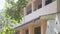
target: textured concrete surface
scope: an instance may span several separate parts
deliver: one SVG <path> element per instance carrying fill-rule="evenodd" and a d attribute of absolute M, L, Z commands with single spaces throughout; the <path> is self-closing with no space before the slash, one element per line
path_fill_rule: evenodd
<path fill-rule="evenodd" d="M 58 34 L 60 31 L 60 15 L 56 15 L 55 20 L 49 20 L 47 21 L 47 25 L 46 34 Z"/>

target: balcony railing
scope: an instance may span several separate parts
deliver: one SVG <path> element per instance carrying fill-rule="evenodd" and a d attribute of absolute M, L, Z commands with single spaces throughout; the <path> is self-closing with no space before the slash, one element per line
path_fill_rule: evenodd
<path fill-rule="evenodd" d="M 57 1 L 55 1 L 46 6 L 42 8 L 38 9 L 32 13 L 30 13 L 30 14 L 25 16 L 22 22 L 22 24 L 21 23 L 17 25 L 15 25 L 11 28 L 16 28 L 17 27 L 27 23 L 33 20 L 38 18 L 43 15 L 52 14 L 57 12 Z"/>
<path fill-rule="evenodd" d="M 42 8 L 42 4 L 40 4 L 39 6 L 38 4 L 38 9 Z"/>
<path fill-rule="evenodd" d="M 31 9 L 30 11 L 28 11 L 26 15 L 27 15 L 33 12 L 32 11 Z"/>
<path fill-rule="evenodd" d="M 27 23 L 35 19 L 41 17 L 39 16 L 45 15 L 52 14 L 57 12 L 57 1 L 55 1 L 49 4 L 50 5 L 45 6 L 42 8 L 38 9 L 32 13 L 30 13 L 30 14 L 25 16 L 22 22 L 22 24 L 19 24 L 13 27 L 14 28 L 18 26 L 22 26 L 22 25 Z"/>
<path fill-rule="evenodd" d="M 25 23 L 37 18 L 40 16 L 50 14 L 58 12 L 57 11 L 57 2 L 55 1 L 46 6 L 37 10 L 30 14 L 26 16 L 25 17 Z"/>
<path fill-rule="evenodd" d="M 47 5 L 53 1 L 51 0 L 47 0 L 45 3 L 45 5 Z"/>

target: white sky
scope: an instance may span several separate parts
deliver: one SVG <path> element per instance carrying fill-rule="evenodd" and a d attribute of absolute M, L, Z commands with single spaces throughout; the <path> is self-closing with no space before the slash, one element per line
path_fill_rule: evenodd
<path fill-rule="evenodd" d="M 0 10 L 4 8 L 5 4 L 5 0 L 0 0 Z M 16 2 L 18 0 L 13 1 Z"/>
<path fill-rule="evenodd" d="M 5 4 L 5 0 L 0 0 L 0 10 L 4 8 Z"/>
<path fill-rule="evenodd" d="M 0 10 L 1 10 L 5 7 L 5 0 L 0 0 Z M 18 0 L 13 1 L 16 2 Z M 0 11 L 0 12 L 1 12 L 1 11 Z"/>

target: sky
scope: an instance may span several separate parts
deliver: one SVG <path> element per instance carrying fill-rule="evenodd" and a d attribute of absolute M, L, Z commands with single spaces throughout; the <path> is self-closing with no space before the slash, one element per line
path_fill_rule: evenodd
<path fill-rule="evenodd" d="M 0 13 L 3 8 L 4 8 L 5 4 L 5 0 L 0 0 Z"/>
<path fill-rule="evenodd" d="M 5 0 L 0 0 L 0 10 L 2 10 L 4 8 L 5 4 Z"/>
<path fill-rule="evenodd" d="M 0 0 L 0 12 L 2 12 L 2 10 L 5 6 L 5 0 Z M 19 0 L 14 0 L 14 2 L 17 2 Z"/>
<path fill-rule="evenodd" d="M 5 6 L 5 0 L 0 0 L 0 13 L 1 11 Z M 16 2 L 18 0 L 13 1 Z"/>

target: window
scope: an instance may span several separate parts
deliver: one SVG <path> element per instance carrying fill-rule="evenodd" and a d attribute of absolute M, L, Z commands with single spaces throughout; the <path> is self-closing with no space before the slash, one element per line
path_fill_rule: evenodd
<path fill-rule="evenodd" d="M 39 6 L 38 4 L 38 9 L 42 8 L 42 4 L 40 4 Z"/>
<path fill-rule="evenodd" d="M 18 31 L 16 31 L 15 34 L 20 34 L 20 32 Z"/>
<path fill-rule="evenodd" d="M 53 1 L 51 0 L 46 0 L 45 5 L 47 5 Z"/>
<path fill-rule="evenodd" d="M 40 27 L 36 27 L 34 30 L 34 34 L 41 34 L 41 28 Z"/>
<path fill-rule="evenodd" d="M 33 12 L 31 11 L 33 10 L 31 10 L 27 12 L 27 15 Z"/>
<path fill-rule="evenodd" d="M 28 30 L 26 30 L 26 34 L 29 34 Z"/>

